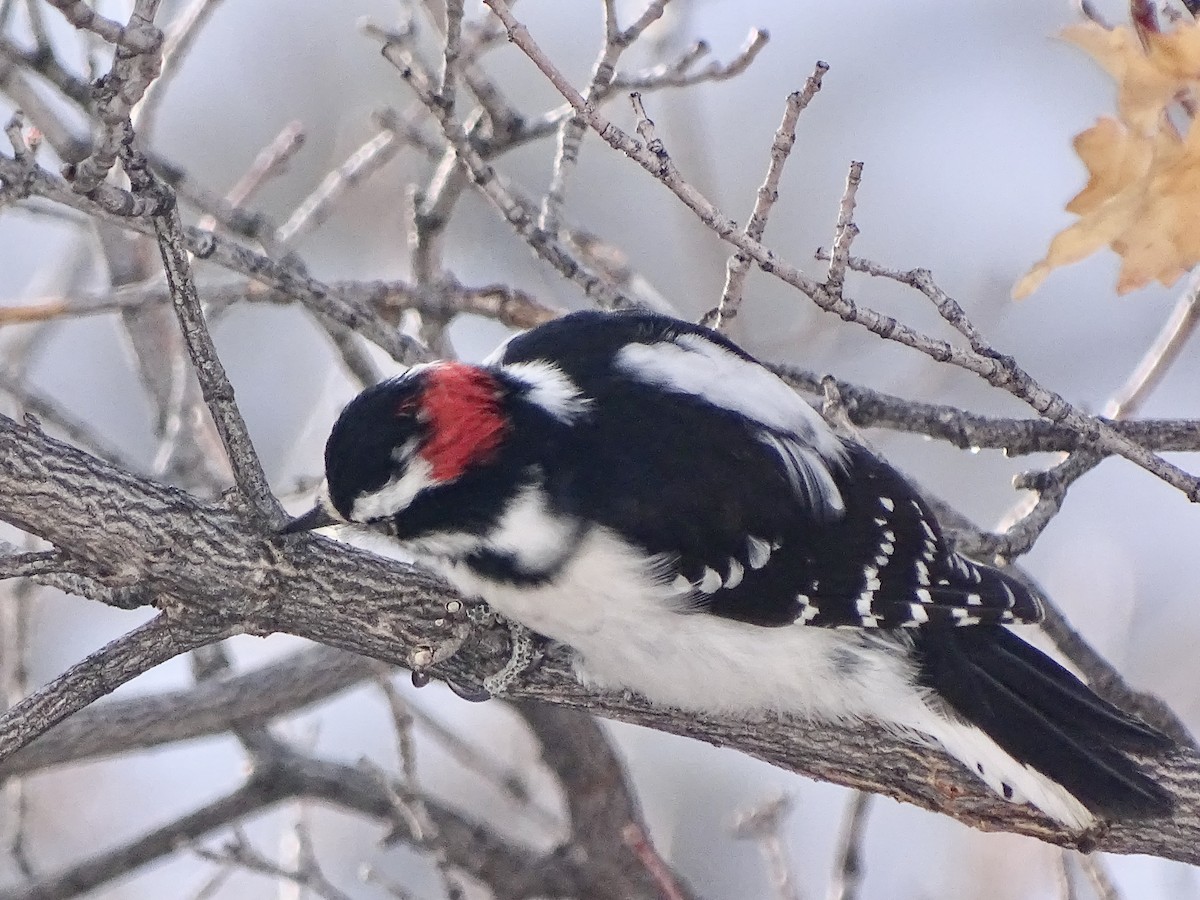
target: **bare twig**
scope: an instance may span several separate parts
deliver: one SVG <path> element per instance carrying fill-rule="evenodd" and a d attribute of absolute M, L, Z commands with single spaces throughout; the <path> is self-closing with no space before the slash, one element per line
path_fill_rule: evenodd
<path fill-rule="evenodd" d="M 1200 322 L 1200 274 L 1193 277 L 1188 287 L 1180 298 L 1157 336 L 1127 380 L 1106 403 L 1102 414 L 1113 419 L 1127 418 L 1135 413 L 1145 399 L 1158 385 L 1179 356 Z"/>
<path fill-rule="evenodd" d="M 760 29 L 753 29 L 739 52 L 727 64 L 712 61 L 702 68 L 694 69 L 693 65 L 710 49 L 704 42 L 697 42 L 675 62 L 662 65 L 640 73 L 617 75 L 610 87 L 610 92 L 630 90 L 649 92 L 666 88 L 682 88 L 702 83 L 723 81 L 735 77 L 748 69 L 769 40 L 769 33 Z"/>
<path fill-rule="evenodd" d="M 554 235 L 538 227 L 529 205 L 517 198 L 512 189 L 471 143 L 461 124 L 446 113 L 437 101 L 428 73 L 423 71 L 404 47 L 390 42 L 383 47 L 383 55 L 395 65 L 437 123 L 462 164 L 470 171 L 474 184 L 532 250 L 581 288 L 584 293 L 602 306 L 613 308 L 637 305 L 637 300 L 593 272 L 591 267 L 579 258 Z"/>
<path fill-rule="evenodd" d="M 173 205 L 167 214 L 155 217 L 154 224 L 175 311 L 207 405 L 222 441 L 238 487 L 253 509 L 271 526 L 284 521 L 285 514 L 273 495 L 235 401 L 233 388 L 217 355 L 206 325 L 198 294 L 193 280 L 182 228 L 177 209 Z"/>
<path fill-rule="evenodd" d="M 298 857 L 295 868 L 288 868 L 264 856 L 239 832 L 217 850 L 202 848 L 193 848 L 193 852 L 202 859 L 224 866 L 234 866 L 274 878 L 281 878 L 292 882 L 324 900 L 350 900 L 349 896 L 333 885 L 324 874 L 316 859 L 306 823 L 299 821 L 294 832 Z"/>
<path fill-rule="evenodd" d="M 148 622 L 113 641 L 71 668 L 29 697 L 8 709 L 0 718 L 0 761 L 4 760 L 67 717 L 108 694 L 127 681 L 176 656 L 219 639 L 226 634 L 226 629 L 196 620 L 174 621 L 165 614 L 159 614 Z"/>
<path fill-rule="evenodd" d="M 462 30 L 464 11 L 464 0 L 445 0 L 445 15 L 443 63 L 438 94 L 448 112 L 453 113 L 455 104 L 456 87 L 455 81 L 462 49 Z"/>
<path fill-rule="evenodd" d="M 494 754 L 487 752 L 447 727 L 442 721 L 420 706 L 409 703 L 406 709 L 418 725 L 444 748 L 449 755 L 465 767 L 477 773 L 494 785 L 526 814 L 538 820 L 538 824 L 552 832 L 561 831 L 564 824 L 560 816 L 547 809 L 533 797 L 521 772 L 506 765 L 496 758 Z"/>
<path fill-rule="evenodd" d="M 155 53 L 161 45 L 161 35 L 144 27 L 145 21 L 132 21 L 127 27 L 97 14 L 82 0 L 45 0 L 59 10 L 73 27 L 93 32 L 106 41 L 138 54 Z M 152 19 L 154 5 L 141 4 L 140 16 Z"/>
<path fill-rule="evenodd" d="M 796 878 L 788 859 L 781 833 L 783 823 L 791 811 L 792 801 L 786 794 L 780 794 L 738 814 L 733 823 L 735 837 L 756 842 L 768 868 L 772 887 L 777 900 L 799 900 L 800 893 Z"/>
<path fill-rule="evenodd" d="M 687 900 L 669 867 L 657 851 L 643 827 L 637 824 L 631 823 L 623 829 L 622 836 L 625 845 L 630 849 L 653 880 L 661 893 L 662 900 Z"/>
<path fill-rule="evenodd" d="M 1004 530 L 999 541 L 992 545 L 985 545 L 985 552 L 996 557 L 1003 564 L 1028 552 L 1049 523 L 1059 512 L 1069 489 L 1077 480 L 1097 466 L 1103 457 L 1087 450 L 1079 450 L 1068 455 L 1064 461 L 1044 472 L 1025 473 L 1013 480 L 1015 487 L 1036 492 L 1036 503 L 1015 522 L 1003 518 L 997 527 Z"/>
<path fill-rule="evenodd" d="M 853 791 L 848 801 L 834 857 L 834 868 L 828 895 L 829 900 L 857 900 L 864 875 L 862 848 L 872 795 L 862 791 Z"/>
<path fill-rule="evenodd" d="M 230 189 L 224 198 L 226 203 L 235 210 L 241 207 L 270 179 L 282 171 L 304 144 L 305 136 L 302 123 L 294 121 L 284 126 L 281 130 L 257 155 L 249 168 Z M 197 228 L 211 231 L 219 221 L 216 214 L 209 212 L 197 222 Z M 256 216 L 255 224 L 250 230 L 256 238 L 263 241 L 265 229 L 257 225 L 262 219 Z M 278 247 L 270 246 L 269 250 L 278 254 Z M 213 0 L 198 0 L 207 4 Z M 229 217 L 224 217 L 225 222 L 229 222 Z"/>
<path fill-rule="evenodd" d="M 348 191 L 368 178 L 393 159 L 401 147 L 401 142 L 394 131 L 385 128 L 368 140 L 339 166 L 326 175 L 314 191 L 297 205 L 291 216 L 276 230 L 275 240 L 281 250 L 291 249 L 306 234 L 311 232 L 326 220 L 335 204 L 345 196 Z"/>
<path fill-rule="evenodd" d="M 388 325 L 370 311 L 343 298 L 339 291 L 310 276 L 294 265 L 277 262 L 209 231 L 188 227 L 182 230 L 186 249 L 198 258 L 210 261 L 270 286 L 313 311 L 359 333 L 397 360 L 409 364 L 426 358 L 426 348 Z M 97 218 L 143 234 L 155 234 L 153 224 L 142 218 L 117 214 L 96 199 L 77 195 L 63 180 L 40 168 L 31 170 L 0 153 L 0 179 L 25 184 L 29 192 L 82 211 Z M 140 209 L 146 215 L 166 204 L 159 200 L 135 198 L 128 192 L 113 188 L 114 192 L 129 200 L 128 210 Z"/>
<path fill-rule="evenodd" d="M 376 674 L 376 683 L 384 694 L 392 719 L 400 765 L 406 790 L 403 796 L 391 787 L 389 780 L 380 772 L 381 782 L 389 796 L 393 799 L 397 815 L 402 820 L 396 824 L 406 826 L 415 844 L 425 850 L 432 858 L 448 896 L 455 896 L 463 891 L 461 882 L 452 870 L 445 849 L 441 844 L 436 825 L 420 792 L 417 774 L 416 755 L 412 732 L 413 718 L 409 709 L 390 679 L 390 669 L 380 666 Z"/>
<path fill-rule="evenodd" d="M 1076 854 L 1076 860 L 1080 868 L 1088 879 L 1098 900 L 1121 900 L 1121 895 L 1112 879 L 1102 856 L 1098 854 Z"/>
<path fill-rule="evenodd" d="M 79 0 L 52 0 L 77 27 L 103 26 L 105 38 L 119 45 L 110 70 L 103 82 L 95 103 L 96 130 L 90 156 L 71 167 L 69 177 L 76 192 L 92 197 L 117 161 L 120 151 L 133 140 L 131 112 L 158 73 L 161 61 L 162 32 L 152 24 L 161 0 L 136 0 L 128 25 L 115 31 L 109 27 L 114 24 L 95 15 Z M 115 196 L 113 187 L 109 184 L 107 194 Z M 135 215 L 146 213 L 130 212 Z"/>
<path fill-rule="evenodd" d="M 289 716 L 299 710 L 321 702 L 370 677 L 374 667 L 371 660 L 327 647 L 314 646 L 270 665 L 191 688 L 107 701 L 84 709 L 0 764 L 0 779 L 61 765 L 132 752 L 228 731 L 236 724 L 250 727 Z"/>
<path fill-rule="evenodd" d="M 584 100 L 587 105 L 597 104 L 609 87 L 615 76 L 615 67 L 621 55 L 651 24 L 662 16 L 667 0 L 656 0 L 650 3 L 639 18 L 624 31 L 619 27 L 615 0 L 603 0 L 605 40 L 594 64 Z M 552 233 L 557 231 L 560 214 L 565 200 L 566 185 L 569 174 L 578 161 L 581 143 L 587 124 L 579 115 L 573 115 L 560 125 L 550 184 L 542 203 L 538 225 L 542 230 Z"/>
<path fill-rule="evenodd" d="M 747 235 L 757 240 L 762 238 L 771 211 L 778 197 L 778 190 L 784 166 L 794 146 L 796 129 L 799 117 L 820 89 L 823 78 L 829 67 L 826 63 L 818 61 L 804 88 L 789 95 L 781 122 L 775 134 L 770 151 L 767 172 L 763 182 L 757 190 L 755 204 L 745 229 Z M 744 285 L 750 261 L 743 253 L 733 253 L 727 263 L 726 280 L 713 322 L 713 328 L 724 331 L 738 312 L 742 301 Z"/>
<path fill-rule="evenodd" d="M 826 288 L 832 296 L 841 298 L 850 246 L 859 231 L 853 220 L 857 191 L 860 184 L 863 163 L 856 161 L 850 164 L 845 187 L 839 206 L 835 227 L 835 232 L 825 284 Z"/>
<path fill-rule="evenodd" d="M 30 693 L 28 636 L 30 631 L 31 594 L 37 589 L 29 581 L 9 586 L 8 594 L 0 608 L 0 638 L 2 645 L 0 652 L 0 686 L 4 707 L 8 709 Z M 34 867 L 31 859 L 29 835 L 30 792 L 26 778 L 14 778 L 6 781 L 4 787 L 6 814 L 3 828 L 8 855 L 22 877 L 28 880 L 34 878 Z"/>

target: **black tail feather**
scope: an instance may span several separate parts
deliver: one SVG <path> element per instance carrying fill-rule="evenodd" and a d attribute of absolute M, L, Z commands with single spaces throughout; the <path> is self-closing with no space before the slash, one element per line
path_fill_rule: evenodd
<path fill-rule="evenodd" d="M 960 716 L 983 730 L 1007 753 L 1062 785 L 1093 813 L 1108 817 L 1167 815 L 1171 809 L 1170 795 L 1144 773 L 1122 750 L 1161 752 L 1173 744 L 1169 738 L 1103 700 L 1067 670 L 1002 626 L 920 631 L 915 646 L 921 658 L 921 681 L 936 691 Z"/>

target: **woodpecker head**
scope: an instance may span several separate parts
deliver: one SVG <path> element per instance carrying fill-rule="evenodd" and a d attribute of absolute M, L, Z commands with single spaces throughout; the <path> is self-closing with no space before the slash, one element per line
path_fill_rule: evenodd
<path fill-rule="evenodd" d="M 507 410 L 511 392 L 495 371 L 452 361 L 411 368 L 407 373 L 366 389 L 345 407 L 333 428 L 325 448 L 326 481 L 320 504 L 284 527 L 285 534 L 341 523 L 376 524 L 390 528 L 414 503 L 492 464 L 513 425 Z"/>

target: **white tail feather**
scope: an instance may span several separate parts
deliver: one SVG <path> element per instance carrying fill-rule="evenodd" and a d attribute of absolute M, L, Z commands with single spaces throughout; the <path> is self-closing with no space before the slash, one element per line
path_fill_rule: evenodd
<path fill-rule="evenodd" d="M 1040 772 L 1016 760 L 977 727 L 935 716 L 934 721 L 923 724 L 922 730 L 936 739 L 949 754 L 961 762 L 1000 796 L 1013 802 L 1030 804 L 1072 830 L 1084 830 L 1095 824 L 1095 817 L 1082 803 L 1061 785 Z"/>

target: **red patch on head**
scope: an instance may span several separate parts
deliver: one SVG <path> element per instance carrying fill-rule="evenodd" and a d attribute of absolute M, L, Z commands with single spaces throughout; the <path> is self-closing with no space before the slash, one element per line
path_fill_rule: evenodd
<path fill-rule="evenodd" d="M 493 376 L 485 370 L 461 363 L 451 362 L 436 364 L 424 373 L 425 385 L 421 404 L 429 419 L 429 437 L 419 452 L 432 466 L 432 477 L 440 482 L 458 478 L 469 466 L 487 461 L 499 446 L 508 427 L 508 421 L 501 411 L 499 401 L 500 388 Z"/>

